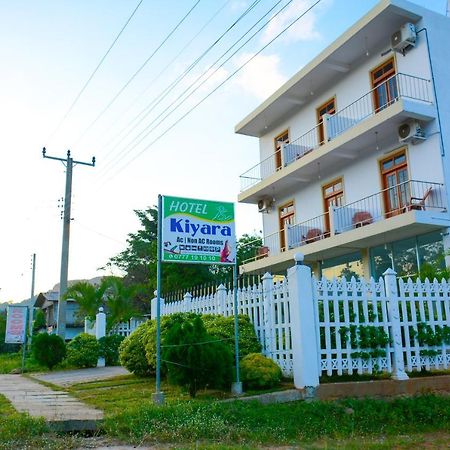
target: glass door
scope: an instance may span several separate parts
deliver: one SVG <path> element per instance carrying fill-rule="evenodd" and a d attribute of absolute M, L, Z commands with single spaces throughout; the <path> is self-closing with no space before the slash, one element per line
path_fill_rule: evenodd
<path fill-rule="evenodd" d="M 289 203 L 279 208 L 279 217 L 280 239 L 280 250 L 285 251 L 288 246 L 288 225 L 294 225 L 294 203 L 290 201 Z"/>
<path fill-rule="evenodd" d="M 410 194 L 408 179 L 407 161 L 405 152 L 400 153 L 382 161 L 381 165 L 384 193 L 384 203 L 386 217 L 391 217 L 403 213 L 408 205 Z"/>
<path fill-rule="evenodd" d="M 325 217 L 325 234 L 329 236 L 330 228 L 330 224 L 329 211 L 331 207 L 338 207 L 343 205 L 343 183 L 341 178 L 336 180 L 331 183 L 324 186 L 323 188 L 324 210 L 326 214 Z"/>
<path fill-rule="evenodd" d="M 394 59 L 391 59 L 371 72 L 372 83 L 374 99 L 375 112 L 378 112 L 396 101 L 398 97 L 397 78 L 395 77 L 395 73 Z"/>
<path fill-rule="evenodd" d="M 281 154 L 282 148 L 282 144 L 288 144 L 289 142 L 289 134 L 288 130 L 286 130 L 275 138 L 275 171 L 281 170 L 282 166 L 282 158 Z"/>
<path fill-rule="evenodd" d="M 318 108 L 317 109 L 317 115 L 318 131 L 319 143 L 320 145 L 324 144 L 325 140 L 324 131 L 323 121 L 323 117 L 326 113 L 330 115 L 335 114 L 336 110 L 336 105 L 335 98 L 333 98 Z"/>

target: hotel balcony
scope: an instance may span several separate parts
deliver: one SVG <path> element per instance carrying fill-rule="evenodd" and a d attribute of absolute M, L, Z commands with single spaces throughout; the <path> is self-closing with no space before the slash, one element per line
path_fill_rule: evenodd
<path fill-rule="evenodd" d="M 261 246 L 255 248 L 255 243 L 246 244 L 254 249 L 254 254 L 241 265 L 241 272 L 249 273 L 264 271 L 269 267 L 272 271 L 283 270 L 291 264 L 295 253 L 300 252 L 304 254 L 307 262 L 319 261 L 381 244 L 450 226 L 450 217 L 447 212 L 446 194 L 443 184 L 412 180 L 391 187 L 377 193 L 348 204 L 330 209 L 328 212 L 302 222 L 288 226 L 288 228 L 263 237 Z"/>
<path fill-rule="evenodd" d="M 241 192 L 238 198 L 239 202 L 256 203 L 264 196 L 272 197 L 274 193 L 285 192 L 300 182 L 308 183 L 317 175 L 317 161 L 324 174 L 347 164 L 349 160 L 356 159 L 361 152 L 369 153 L 376 150 L 377 144 L 390 145 L 398 141 L 397 127 L 410 118 L 425 122 L 435 119 L 435 111 L 430 80 L 425 79 L 402 73 L 398 73 L 334 114 L 325 116 L 323 121 L 299 137 L 282 146 L 279 152 L 273 154 L 241 175 Z M 389 92 L 390 96 L 382 96 L 384 92 Z M 321 142 L 319 135 L 324 136 Z"/>

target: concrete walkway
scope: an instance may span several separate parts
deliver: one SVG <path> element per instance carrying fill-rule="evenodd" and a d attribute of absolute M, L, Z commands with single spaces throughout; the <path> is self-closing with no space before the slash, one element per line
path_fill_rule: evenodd
<path fill-rule="evenodd" d="M 115 366 L 111 367 L 102 367 L 71 370 L 46 373 L 33 373 L 29 375 L 32 378 L 53 384 L 62 387 L 70 386 L 79 383 L 98 381 L 116 377 L 116 376 L 127 375 L 131 373 L 128 370 L 120 366 Z"/>
<path fill-rule="evenodd" d="M 17 411 L 27 413 L 31 416 L 36 417 L 43 417 L 53 429 L 64 431 L 87 430 L 92 430 L 96 428 L 97 421 L 103 419 L 103 412 L 86 405 L 72 397 L 63 391 L 55 391 L 35 381 L 29 379 L 20 375 L 0 375 L 0 393 L 6 397 Z"/>

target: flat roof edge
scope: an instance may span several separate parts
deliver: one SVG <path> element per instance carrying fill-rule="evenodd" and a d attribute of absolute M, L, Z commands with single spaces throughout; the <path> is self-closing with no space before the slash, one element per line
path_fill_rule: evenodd
<path fill-rule="evenodd" d="M 415 14 L 416 11 L 423 11 L 423 7 L 404 0 L 382 0 L 376 5 L 335 40 L 281 86 L 270 96 L 251 112 L 234 127 L 234 133 L 239 134 L 258 137 L 255 133 L 244 129 L 254 120 L 277 100 L 289 91 L 292 87 L 316 68 L 321 63 L 329 57 L 336 51 L 380 14 L 389 8 L 399 12 L 403 11 Z M 417 21 L 422 16 L 417 15 Z"/>

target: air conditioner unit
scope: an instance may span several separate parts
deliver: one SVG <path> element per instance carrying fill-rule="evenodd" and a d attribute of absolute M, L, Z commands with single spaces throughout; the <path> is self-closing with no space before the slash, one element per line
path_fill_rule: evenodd
<path fill-rule="evenodd" d="M 391 46 L 393 50 L 404 54 L 406 50 L 410 47 L 414 47 L 416 44 L 417 35 L 415 27 L 412 23 L 405 23 L 399 30 L 392 34 L 391 39 Z"/>
<path fill-rule="evenodd" d="M 264 198 L 258 201 L 258 211 L 262 213 L 263 212 L 269 212 L 272 206 L 273 202 L 273 200 L 269 198 Z"/>
<path fill-rule="evenodd" d="M 410 120 L 398 126 L 398 136 L 400 142 L 410 142 L 415 143 L 419 140 L 423 140 L 427 138 L 426 137 L 424 131 L 418 121 L 414 120 Z"/>

